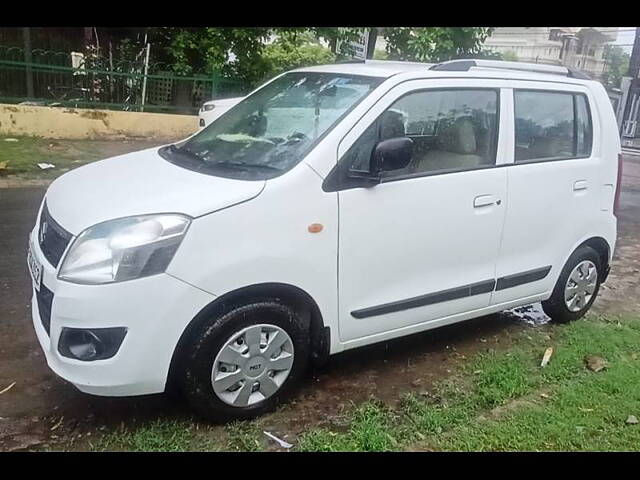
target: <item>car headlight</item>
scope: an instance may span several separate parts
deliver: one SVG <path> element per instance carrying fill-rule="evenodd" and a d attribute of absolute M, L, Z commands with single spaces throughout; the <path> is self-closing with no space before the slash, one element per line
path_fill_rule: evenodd
<path fill-rule="evenodd" d="M 90 227 L 82 232 L 73 243 L 65 257 L 59 272 L 58 278 L 79 284 L 104 284 L 139 278 L 164 272 L 178 248 L 191 221 L 189 217 L 177 214 L 158 214 L 129 217 L 108 221 Z"/>
<path fill-rule="evenodd" d="M 215 107 L 215 105 L 213 104 L 204 104 L 202 108 L 203 111 L 210 111 L 214 109 Z"/>

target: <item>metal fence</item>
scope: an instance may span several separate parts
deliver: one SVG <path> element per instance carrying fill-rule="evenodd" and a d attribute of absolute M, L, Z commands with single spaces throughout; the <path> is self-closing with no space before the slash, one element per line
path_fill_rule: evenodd
<path fill-rule="evenodd" d="M 202 102 L 210 99 L 225 98 L 244 95 L 249 90 L 248 86 L 234 80 L 217 76 L 178 76 L 169 71 L 167 65 L 160 63 L 148 64 L 146 69 L 143 61 L 115 61 L 104 57 L 86 58 L 68 53 L 33 49 L 30 61 L 25 61 L 25 51 L 21 48 L 0 46 L 0 103 L 28 103 L 52 106 L 174 113 L 196 113 Z"/>

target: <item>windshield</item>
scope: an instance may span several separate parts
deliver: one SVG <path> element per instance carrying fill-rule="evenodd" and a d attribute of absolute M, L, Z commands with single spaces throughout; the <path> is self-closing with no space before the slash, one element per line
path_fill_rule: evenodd
<path fill-rule="evenodd" d="M 284 75 L 265 86 L 239 103 L 196 135 L 181 145 L 173 145 L 160 150 L 161 156 L 178 165 L 205 173 L 232 178 L 254 180 L 273 178 L 287 171 L 300 162 L 322 136 L 326 133 L 363 98 L 381 83 L 383 79 L 342 74 L 310 72 L 292 72 Z"/>

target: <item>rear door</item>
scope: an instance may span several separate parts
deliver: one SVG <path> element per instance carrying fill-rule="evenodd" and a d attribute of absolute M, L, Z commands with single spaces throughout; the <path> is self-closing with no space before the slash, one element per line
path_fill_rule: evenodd
<path fill-rule="evenodd" d="M 577 85 L 553 85 L 519 81 L 511 91 L 512 104 L 505 109 L 512 121 L 514 148 L 509 154 L 513 160 L 513 165 L 506 167 L 508 184 L 505 222 L 500 254 L 496 270 L 497 286 L 491 302 L 495 305 L 520 299 L 533 299 L 553 289 L 554 282 L 566 259 L 581 238 L 591 230 L 598 218 L 599 206 L 599 182 L 598 173 L 602 162 L 597 145 L 592 144 L 599 127 L 596 115 L 592 115 L 595 103 L 587 89 Z"/>

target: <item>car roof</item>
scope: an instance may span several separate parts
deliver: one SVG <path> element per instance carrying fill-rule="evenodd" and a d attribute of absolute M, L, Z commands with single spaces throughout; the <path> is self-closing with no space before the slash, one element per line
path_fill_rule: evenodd
<path fill-rule="evenodd" d="M 488 67 L 478 65 L 465 71 L 447 70 L 430 70 L 434 63 L 372 60 L 366 60 L 305 67 L 294 70 L 296 72 L 320 72 L 358 75 L 387 78 L 399 74 L 407 74 L 415 78 L 486 78 L 540 81 L 583 85 L 593 83 L 594 80 L 572 77 L 556 73 L 508 68 L 508 64 L 514 65 L 518 62 L 491 62 L 497 65 L 504 64 L 503 68 L 496 66 Z M 530 64 L 518 64 L 519 67 Z M 545 65 L 539 65 L 540 69 Z"/>
<path fill-rule="evenodd" d="M 404 73 L 414 71 L 427 71 L 434 63 L 429 63 L 394 61 L 368 60 L 364 61 L 356 61 L 306 67 L 300 68 L 292 71 L 339 73 L 344 74 L 350 74 L 386 78 L 400 73 Z"/>

